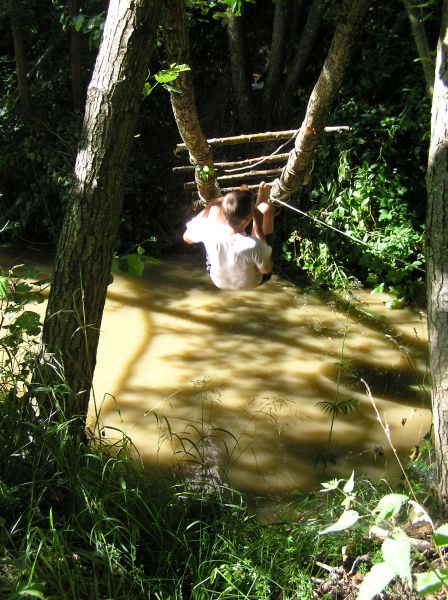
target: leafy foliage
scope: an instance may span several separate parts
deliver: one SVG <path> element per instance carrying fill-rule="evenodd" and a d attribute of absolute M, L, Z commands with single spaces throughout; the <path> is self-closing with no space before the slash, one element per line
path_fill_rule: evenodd
<path fill-rule="evenodd" d="M 448 545 L 448 525 L 445 524 L 435 529 L 432 521 L 428 514 L 422 506 L 404 494 L 391 493 L 383 496 L 372 510 L 368 510 L 358 501 L 354 487 L 354 473 L 346 483 L 342 490 L 338 487 L 343 480 L 335 480 L 323 485 L 323 493 L 337 491 L 342 492 L 344 511 L 335 523 L 321 531 L 322 535 L 349 529 L 355 525 L 362 517 L 358 511 L 361 508 L 365 513 L 363 518 L 368 518 L 385 528 L 387 535 L 384 540 L 381 548 L 382 560 L 374 565 L 364 578 L 359 590 L 358 600 L 370 600 L 382 593 L 384 589 L 396 576 L 408 585 L 408 589 L 413 590 L 412 565 L 412 554 L 411 541 L 404 528 L 412 519 L 412 514 L 417 515 L 418 520 L 425 523 L 433 532 L 432 539 L 436 550 L 439 551 Z M 417 591 L 424 595 L 443 589 L 448 589 L 448 569 L 432 568 L 428 563 L 428 570 L 423 573 L 415 573 Z M 410 507 L 409 514 L 400 518 L 406 505 Z M 353 509 L 356 504 L 358 510 Z"/>

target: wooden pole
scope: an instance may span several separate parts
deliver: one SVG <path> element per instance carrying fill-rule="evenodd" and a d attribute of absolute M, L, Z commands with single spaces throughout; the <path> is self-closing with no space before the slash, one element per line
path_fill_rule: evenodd
<path fill-rule="evenodd" d="M 217 178 L 218 182 L 225 181 L 242 181 L 247 179 L 260 178 L 260 182 L 264 178 L 274 177 L 281 174 L 282 170 L 281 167 L 277 169 L 273 169 L 261 171 L 252 171 L 230 175 L 222 176 Z M 183 188 L 186 190 L 196 189 L 196 181 L 185 182 Z"/>
<path fill-rule="evenodd" d="M 265 156 L 255 157 L 237 161 L 217 162 L 214 163 L 215 169 L 223 169 L 244 166 L 249 166 L 259 162 L 265 164 L 269 164 L 286 161 L 289 155 L 288 153 L 283 153 L 270 156 Z M 194 165 L 188 165 L 186 166 L 174 167 L 172 170 L 174 174 L 182 174 L 194 172 Z"/>
<path fill-rule="evenodd" d="M 238 190 L 241 188 L 238 186 L 230 186 L 232 187 L 221 188 L 221 192 L 223 196 L 229 192 Z M 259 183 L 255 184 L 248 184 L 248 186 L 249 190 L 253 191 L 257 191 L 259 187 Z M 201 200 L 197 191 L 196 191 L 192 193 L 192 197 L 193 201 L 196 201 Z"/>
<path fill-rule="evenodd" d="M 286 130 L 284 131 L 270 132 L 251 134 L 221 138 L 212 138 L 207 140 L 207 142 L 211 147 L 216 146 L 233 145 L 246 143 L 274 141 L 291 138 L 291 141 L 296 135 L 298 130 Z M 325 127 L 324 132 L 327 133 L 349 133 L 353 129 L 348 126 L 332 126 L 330 127 Z M 174 153 L 177 155 L 183 152 L 187 152 L 189 150 L 184 142 L 180 144 L 177 144 Z"/>

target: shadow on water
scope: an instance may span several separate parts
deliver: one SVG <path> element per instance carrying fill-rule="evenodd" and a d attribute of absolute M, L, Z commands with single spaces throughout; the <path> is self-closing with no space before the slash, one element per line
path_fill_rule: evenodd
<path fill-rule="evenodd" d="M 403 456 L 428 431 L 430 419 L 425 388 L 426 368 L 425 322 L 421 315 L 410 310 L 390 311 L 384 307 L 385 297 L 359 292 L 357 301 L 349 302 L 332 293 L 321 297 L 274 277 L 270 283 L 252 292 L 220 291 L 210 285 L 200 263 L 194 258 L 184 256 L 162 261 L 161 265 L 149 265 L 142 280 L 119 278 L 110 289 L 104 317 L 94 386 L 102 424 L 125 428 L 146 462 L 167 465 L 182 459 L 208 461 L 200 442 L 214 447 L 213 459 L 236 487 L 260 493 L 283 494 L 294 488 L 311 488 L 319 483 L 321 472 L 314 467 L 316 459 L 325 452 L 330 421 L 328 416 L 316 407 L 317 402 L 354 398 L 359 401 L 359 411 L 336 419 L 331 450 L 338 460 L 327 468 L 326 478 L 348 475 L 352 469 L 375 476 L 396 476 L 397 470 L 360 378 L 366 381 L 392 433 L 394 444 Z"/>
<path fill-rule="evenodd" d="M 235 487 L 258 494 L 285 495 L 292 489 L 312 489 L 321 481 L 321 469 L 315 469 L 316 461 L 326 450 L 331 418 L 317 407 L 317 403 L 351 399 L 359 400 L 359 411 L 336 417 L 331 448 L 337 463 L 328 465 L 325 479 L 348 476 L 354 468 L 357 475 L 397 477 L 398 469 L 361 380 L 367 382 L 381 415 L 390 428 L 394 444 L 402 458 L 428 432 L 431 423 L 426 382 L 426 321 L 421 313 L 407 309 L 392 311 L 385 308 L 386 296 L 359 291 L 355 302 L 332 293 L 316 294 L 275 277 L 267 284 L 252 292 L 219 291 L 210 284 L 199 257 L 183 255 L 148 265 L 141 279 L 117 276 L 109 289 L 102 325 L 91 407 L 92 422 L 99 411 L 99 423 L 113 436 L 116 428 L 126 430 L 146 464 L 167 468 L 181 463 L 193 466 L 204 461 L 211 473 L 225 474 Z M 2 252 L 1 263 L 10 265 L 12 258 Z M 44 262 L 25 259 L 27 266 Z"/>

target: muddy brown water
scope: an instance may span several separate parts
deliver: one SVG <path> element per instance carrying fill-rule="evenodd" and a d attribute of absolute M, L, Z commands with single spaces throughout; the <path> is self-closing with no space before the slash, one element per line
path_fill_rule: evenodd
<path fill-rule="evenodd" d="M 254 292 L 219 291 L 210 284 L 199 257 L 175 256 L 147 266 L 142 278 L 118 276 L 109 288 L 102 325 L 89 423 L 94 428 L 95 419 L 106 435 L 116 437 L 122 430 L 129 436 L 145 463 L 165 468 L 181 464 L 195 465 L 205 463 L 213 475 L 227 477 L 234 487 L 257 494 L 283 496 L 294 489 L 314 490 L 322 479 L 322 468 L 315 465 L 326 452 L 332 416 L 317 405 L 356 399 L 359 410 L 335 417 L 330 450 L 337 462 L 328 464 L 324 479 L 364 475 L 391 480 L 399 476 L 399 469 L 368 395 L 366 383 L 401 459 L 405 461 L 411 447 L 418 445 L 431 426 L 428 406 L 426 321 L 423 312 L 407 308 L 392 311 L 385 306 L 388 296 L 357 290 L 355 300 L 335 294 L 320 295 L 276 277 Z M 14 256 L 11 252 L 1 251 L 0 264 L 4 267 L 18 261 L 50 267 L 43 258 Z"/>

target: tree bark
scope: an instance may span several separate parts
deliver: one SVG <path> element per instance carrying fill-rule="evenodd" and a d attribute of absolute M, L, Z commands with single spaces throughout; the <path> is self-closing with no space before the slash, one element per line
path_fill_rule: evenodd
<path fill-rule="evenodd" d="M 416 46 L 419 58 L 423 71 L 426 83 L 427 91 L 430 98 L 432 98 L 434 83 L 434 61 L 431 54 L 425 28 L 423 23 L 419 17 L 418 12 L 420 10 L 416 4 L 415 0 L 403 0 L 410 23 L 412 33 Z"/>
<path fill-rule="evenodd" d="M 239 122 L 244 131 L 249 132 L 253 132 L 256 127 L 256 111 L 252 96 L 251 81 L 251 76 L 249 67 L 247 43 L 245 34 L 243 17 L 236 15 L 230 11 L 228 19 L 227 31 L 228 35 L 231 70 L 233 86 L 238 113 Z"/>
<path fill-rule="evenodd" d="M 82 109 L 85 100 L 84 93 L 82 51 L 82 36 L 80 32 L 76 31 L 75 27 L 71 25 L 70 28 L 70 60 L 71 74 L 72 96 L 73 108 L 78 111 Z M 78 0 L 69 0 L 69 16 L 72 18 L 79 14 L 79 4 Z"/>
<path fill-rule="evenodd" d="M 432 400 L 439 497 L 442 508 L 447 512 L 448 506 L 448 259 L 448 181 L 448 31 L 448 0 L 444 0 L 440 35 L 438 45 L 432 108 L 431 135 L 427 175 L 427 242 L 426 246 L 427 266 L 427 302 L 430 361 L 430 368 L 432 383 Z"/>
<path fill-rule="evenodd" d="M 279 179 L 275 180 L 271 192 L 271 198 L 285 200 L 295 192 L 299 192 L 307 176 L 311 169 L 315 148 L 323 132 L 333 100 L 342 82 L 345 70 L 354 48 L 358 36 L 370 5 L 371 0 L 344 0 L 342 18 L 338 25 L 328 54 L 317 82 L 310 97 L 307 108 L 305 117 L 296 140 L 295 147 L 291 152 L 287 163 Z"/>
<path fill-rule="evenodd" d="M 171 103 L 175 119 L 180 135 L 189 150 L 191 163 L 202 167 L 206 166 L 214 172 L 212 152 L 202 131 L 197 113 L 191 71 L 181 72 L 174 85 L 181 93 L 170 92 Z M 189 35 L 184 2 L 183 0 L 166 0 L 163 33 L 164 45 L 169 63 L 184 64 L 190 65 L 190 48 Z M 207 201 L 216 198 L 220 195 L 218 183 L 215 176 L 211 176 L 206 182 L 201 179 L 199 175 L 195 170 L 195 179 L 199 194 L 202 199 Z"/>
<path fill-rule="evenodd" d="M 16 70 L 18 85 L 18 92 L 21 111 L 25 119 L 30 120 L 32 116 L 32 113 L 27 76 L 27 64 L 22 23 L 20 15 L 20 4 L 14 0 L 8 0 L 8 7 L 11 24 L 12 35 L 13 39 L 16 65 Z"/>
<path fill-rule="evenodd" d="M 316 40 L 320 25 L 322 13 L 322 0 L 313 0 L 308 12 L 306 23 L 301 35 L 299 45 L 296 53 L 291 64 L 287 70 L 287 75 L 282 94 L 281 99 L 280 115 L 282 119 L 288 119 L 291 115 L 291 100 L 297 93 L 301 78 L 314 44 Z"/>
<path fill-rule="evenodd" d="M 290 10 L 290 0 L 277 0 L 275 6 L 275 10 L 273 23 L 271 45 L 268 71 L 263 92 L 262 103 L 262 110 L 263 126 L 267 129 L 272 127 L 274 115 L 274 110 L 280 87 L 280 83 L 282 79 L 286 50 L 286 30 L 287 22 Z"/>
<path fill-rule="evenodd" d="M 78 150 L 73 183 L 57 252 L 51 290 L 43 330 L 43 343 L 47 353 L 61 354 L 67 383 L 73 392 L 73 398 L 67 407 L 68 417 L 79 415 L 85 416 L 87 412 L 102 317 L 122 203 L 124 181 L 134 129 L 158 24 L 161 0 L 112 0 L 109 5 L 103 37 L 89 87 L 81 141 Z M 51 367 L 44 371 L 48 378 Z M 43 409 L 50 408 L 44 404 Z"/>

